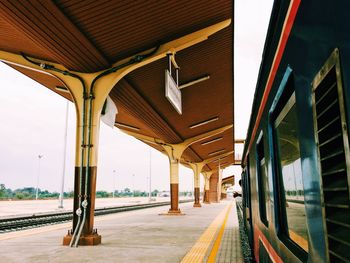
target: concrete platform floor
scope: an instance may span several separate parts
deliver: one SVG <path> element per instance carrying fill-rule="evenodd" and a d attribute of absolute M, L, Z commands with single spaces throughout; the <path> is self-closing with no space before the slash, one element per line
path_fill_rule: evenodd
<path fill-rule="evenodd" d="M 181 216 L 160 216 L 159 214 L 168 211 L 167 206 L 127 212 L 95 218 L 95 226 L 102 237 L 102 244 L 94 247 L 83 247 L 73 248 L 61 246 L 62 238 L 70 227 L 70 223 L 11 233 L 0 234 L 1 263 L 21 262 L 108 262 L 180 262 L 212 223 L 221 214 L 226 213 L 228 205 L 232 208 L 225 218 L 229 220 L 225 224 L 229 227 L 238 222 L 233 218 L 237 218 L 235 206 L 231 201 L 225 201 L 207 205 L 203 203 L 201 208 L 193 208 L 193 203 L 180 204 L 180 208 L 187 215 Z M 235 242 L 239 242 L 239 238 L 233 237 Z M 228 231 L 224 234 L 226 240 Z M 214 242 L 218 237 L 216 233 Z M 237 246 L 235 243 L 229 246 Z M 236 262 L 233 258 L 230 262 Z M 221 222 L 219 226 L 225 225 Z M 220 226 L 216 232 L 219 233 Z M 225 250 L 229 249 L 226 245 Z"/>

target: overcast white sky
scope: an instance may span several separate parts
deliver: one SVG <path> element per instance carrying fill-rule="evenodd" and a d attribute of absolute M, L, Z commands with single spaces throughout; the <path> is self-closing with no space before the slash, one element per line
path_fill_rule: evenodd
<path fill-rule="evenodd" d="M 58 95 L 5 65 L 0 62 L 0 182 L 13 189 L 29 186 L 35 187 L 38 174 L 38 154 L 44 155 L 41 161 L 39 188 L 54 191 L 59 191 L 62 174 L 63 150 L 65 115 L 66 100 Z M 250 115 L 251 106 L 267 27 L 273 0 L 258 1 L 236 0 L 235 34 L 235 138 L 245 138 Z M 119 190 L 128 187 L 132 189 L 148 190 L 148 178 L 150 171 L 150 147 L 122 133 L 116 128 L 112 129 L 101 123 L 98 168 L 97 189 L 112 191 L 114 182 L 115 188 Z M 65 192 L 73 189 L 75 134 L 75 112 L 73 103 L 69 103 L 69 117 L 65 183 Z M 167 157 L 152 149 L 152 189 L 169 190 L 169 166 Z M 193 172 L 183 166 L 180 170 L 180 191 L 193 189 Z M 223 177 L 234 174 L 240 178 L 240 168 L 236 166 L 225 169 Z M 115 180 L 113 180 L 113 170 L 115 170 Z M 203 177 L 200 182 L 203 186 Z"/>

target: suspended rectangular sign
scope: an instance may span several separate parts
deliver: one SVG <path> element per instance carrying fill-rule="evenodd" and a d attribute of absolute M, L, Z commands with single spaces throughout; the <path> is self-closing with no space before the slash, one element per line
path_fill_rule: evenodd
<path fill-rule="evenodd" d="M 182 107 L 181 92 L 178 88 L 177 84 L 176 83 L 170 74 L 168 70 L 165 70 L 165 95 L 166 97 L 173 106 L 177 112 L 181 115 L 182 113 Z"/>
<path fill-rule="evenodd" d="M 103 112 L 101 114 L 101 120 L 107 125 L 113 128 L 114 128 L 116 115 L 118 112 L 117 108 L 113 100 L 108 96 L 105 103 Z"/>

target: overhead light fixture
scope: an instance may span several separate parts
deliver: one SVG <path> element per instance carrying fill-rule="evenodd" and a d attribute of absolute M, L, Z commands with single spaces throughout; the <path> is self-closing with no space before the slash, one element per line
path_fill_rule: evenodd
<path fill-rule="evenodd" d="M 69 93 L 70 93 L 68 89 L 66 87 L 60 86 L 56 86 L 55 89 L 62 92 Z"/>
<path fill-rule="evenodd" d="M 116 122 L 114 123 L 118 126 L 119 126 L 123 128 L 127 128 L 127 129 L 139 131 L 140 129 L 140 128 L 132 126 L 129 125 Z"/>
<path fill-rule="evenodd" d="M 194 124 L 189 127 L 191 129 L 196 128 L 203 125 L 207 124 L 211 122 L 217 121 L 219 119 L 218 117 L 214 117 L 214 118 L 209 119 L 199 123 Z"/>
<path fill-rule="evenodd" d="M 201 145 L 204 145 L 202 146 L 206 145 L 219 141 L 223 139 L 223 137 L 217 137 L 219 138 L 212 139 L 212 140 L 201 143 Z"/>
<path fill-rule="evenodd" d="M 208 154 L 208 156 L 217 155 L 215 154 L 221 153 L 225 151 L 225 149 L 221 149 L 216 151 L 215 151 Z"/>
<path fill-rule="evenodd" d="M 204 76 L 199 78 L 188 82 L 183 84 L 178 87 L 178 89 L 182 89 L 193 85 L 206 80 L 210 79 L 210 75 L 206 75 Z"/>

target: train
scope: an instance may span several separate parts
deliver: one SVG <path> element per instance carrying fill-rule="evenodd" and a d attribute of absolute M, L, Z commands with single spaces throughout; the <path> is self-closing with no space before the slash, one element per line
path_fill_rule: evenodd
<path fill-rule="evenodd" d="M 350 1 L 308 0 L 275 0 L 273 6 L 257 81 L 252 110 L 243 153 L 242 168 L 243 210 L 244 226 L 255 262 L 350 262 L 350 169 L 349 134 L 350 112 Z"/>

